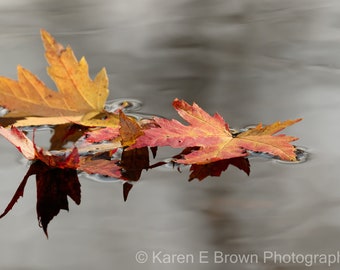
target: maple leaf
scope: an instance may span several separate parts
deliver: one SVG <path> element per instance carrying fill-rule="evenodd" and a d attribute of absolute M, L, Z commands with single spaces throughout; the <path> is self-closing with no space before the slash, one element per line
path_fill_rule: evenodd
<path fill-rule="evenodd" d="M 86 132 L 84 135 L 75 142 L 75 146 L 78 150 L 81 155 L 89 155 L 89 153 L 101 153 L 112 150 L 115 150 L 122 146 L 121 143 L 121 139 L 119 131 L 120 127 L 110 128 L 105 128 L 97 129 Z"/>
<path fill-rule="evenodd" d="M 51 219 L 59 213 L 60 209 L 68 210 L 68 205 L 67 196 L 70 196 L 78 205 L 80 202 L 80 186 L 77 175 L 77 168 L 79 165 L 79 156 L 76 147 L 67 155 L 53 155 L 49 152 L 39 148 L 21 131 L 14 127 L 7 129 L 0 127 L 0 134 L 10 141 L 28 159 L 34 161 L 19 186 L 5 210 L 0 216 L 0 218 L 4 217 L 12 208 L 17 201 L 24 193 L 24 189 L 28 179 L 32 175 L 36 174 L 37 192 L 37 213 L 39 221 L 47 237 L 47 226 Z"/>
<path fill-rule="evenodd" d="M 143 129 L 134 118 L 130 117 L 126 115 L 121 111 L 119 112 L 120 126 L 119 132 L 121 139 L 121 143 L 124 148 L 121 159 L 120 164 L 122 168 L 122 178 L 131 181 L 138 181 L 140 178 L 143 169 L 149 169 L 149 151 L 147 147 L 143 147 L 138 149 L 134 149 L 127 151 L 126 148 L 131 145 L 135 143 L 137 138 L 143 134 Z M 128 195 L 134 185 L 126 181 L 123 186 L 123 196 L 125 202 L 128 197 Z"/>
<path fill-rule="evenodd" d="M 85 132 L 85 135 L 78 140 L 75 144 L 80 151 L 85 152 L 95 151 L 96 152 L 103 152 L 108 151 L 115 148 L 128 146 L 134 143 L 137 137 L 143 134 L 142 128 L 136 120 L 132 117 L 125 115 L 121 110 L 118 117 L 119 123 L 113 126 L 91 129 L 87 132 Z"/>
<path fill-rule="evenodd" d="M 135 143 L 136 139 L 143 134 L 143 133 L 142 129 L 134 118 L 126 116 L 121 110 L 119 114 L 120 123 L 120 127 L 119 131 L 120 133 L 122 146 L 129 146 Z"/>
<path fill-rule="evenodd" d="M 51 167 L 40 161 L 37 162 L 33 163 L 36 169 L 35 172 L 36 176 L 37 196 L 37 203 L 36 207 L 39 224 L 43 229 L 47 237 L 48 236 L 47 227 L 50 221 L 58 214 L 61 209 L 69 211 L 67 198 L 68 196 L 78 205 L 80 204 L 81 196 L 80 184 L 78 178 L 76 169 L 63 168 L 65 169 Z"/>
<path fill-rule="evenodd" d="M 96 156 L 89 157 L 91 156 L 80 157 L 80 164 L 78 168 L 78 170 L 80 170 L 89 174 L 97 174 L 110 177 L 119 179 L 122 178 L 121 169 L 121 167 L 117 164 L 120 160 L 114 160 L 101 158 L 97 158 Z"/>
<path fill-rule="evenodd" d="M 52 167 L 67 168 L 78 168 L 81 164 L 84 168 L 84 159 L 86 156 L 90 156 L 89 152 L 103 152 L 111 150 L 116 149 L 121 146 L 120 142 L 115 142 L 103 144 L 103 146 L 86 142 L 80 141 L 76 146 L 71 149 L 67 149 L 63 151 L 48 151 L 41 148 L 37 146 L 21 131 L 17 127 L 5 128 L 0 126 L 0 134 L 4 137 L 16 147 L 23 155 L 26 159 L 31 160 L 40 160 Z M 79 151 L 83 155 L 80 163 Z M 93 162 L 91 166 L 93 166 Z"/>
<path fill-rule="evenodd" d="M 118 127 L 113 128 L 109 127 L 98 129 L 88 132 L 85 133 L 85 140 L 90 143 L 98 143 L 104 141 L 110 141 L 116 138 L 120 135 L 119 129 L 121 128 L 117 126 Z"/>
<path fill-rule="evenodd" d="M 196 104 L 190 105 L 182 100 L 175 99 L 173 105 L 181 117 L 191 125 L 186 126 L 174 119 L 170 120 L 162 118 L 155 118 L 154 120 L 158 127 L 148 129 L 144 130 L 144 134 L 137 138 L 136 143 L 129 148 L 130 149 L 148 146 L 170 146 L 175 148 L 200 147 L 198 150 L 183 156 L 183 159 L 179 159 L 175 162 L 186 164 L 206 164 L 220 160 L 238 157 L 244 157 L 248 155 L 247 151 L 256 151 L 268 153 L 278 157 L 283 160 L 296 160 L 295 148 L 289 143 L 298 139 L 297 138 L 280 134 L 281 135 L 273 135 L 283 129 L 301 120 L 301 119 L 282 121 L 263 127 L 260 123 L 256 128 L 239 134 L 234 137 L 230 131 L 228 125 L 219 114 L 216 113 L 212 116 L 207 113 Z"/>
<path fill-rule="evenodd" d="M 45 50 L 45 55 L 47 60 L 50 65 L 48 68 L 48 74 L 55 83 L 58 89 L 58 92 L 51 90 L 33 74 L 29 71 L 18 65 L 18 79 L 17 81 L 4 77 L 0 77 L 0 105 L 12 111 L 5 117 L 18 117 L 37 116 L 46 118 L 40 118 L 32 117 L 28 120 L 17 121 L 16 125 L 28 125 L 59 124 L 69 122 L 80 122 L 88 114 L 87 119 L 104 110 L 104 106 L 108 95 L 108 79 L 104 68 L 97 75 L 94 80 L 90 79 L 88 71 L 88 65 L 84 57 L 78 62 L 70 46 L 64 48 L 61 44 L 57 43 L 53 37 L 45 30 L 41 30 L 41 35 Z"/>
<path fill-rule="evenodd" d="M 33 161 L 30 167 L 8 205 L 4 211 L 0 216 L 0 218 L 4 217 L 13 207 L 17 201 L 24 193 L 24 189 L 28 179 L 32 175 L 36 175 L 37 197 L 37 212 L 39 223 L 48 237 L 47 228 L 50 221 L 59 213 L 60 209 L 68 210 L 68 204 L 67 195 L 78 204 L 80 203 L 80 185 L 77 174 L 77 169 L 80 163 L 79 156 L 77 148 L 73 148 L 70 153 L 63 152 L 62 155 L 55 155 L 38 147 L 21 131 L 14 127 L 7 129 L 0 126 L 0 133 L 8 140 L 29 160 Z"/>
<path fill-rule="evenodd" d="M 79 164 L 79 156 L 77 148 L 73 148 L 69 153 L 65 152 L 61 155 L 54 155 L 50 152 L 36 146 L 23 132 L 19 130 L 15 127 L 8 129 L 0 126 L 0 135 L 4 136 L 7 140 L 13 144 L 23 155 L 26 159 L 31 160 L 40 160 L 46 164 L 51 167 L 66 168 L 71 168 L 76 169 Z"/>
<path fill-rule="evenodd" d="M 120 163 L 120 165 L 122 168 L 122 179 L 128 180 L 129 182 L 124 183 L 123 188 L 123 193 L 124 201 L 126 201 L 129 193 L 133 186 L 131 183 L 131 181 L 135 182 L 139 180 L 141 176 L 142 171 L 150 169 L 149 160 L 149 151 L 147 147 L 141 147 L 143 148 L 128 150 L 130 151 L 123 151 Z"/>
<path fill-rule="evenodd" d="M 41 34 L 45 49 L 45 55 L 47 60 L 50 65 L 48 69 L 48 73 L 55 83 L 60 93 L 65 97 L 67 97 L 67 102 L 72 104 L 68 106 L 75 109 L 79 112 L 102 111 L 104 107 L 108 94 L 108 81 L 106 72 L 104 68 L 99 72 L 93 81 L 89 78 L 88 65 L 84 57 L 78 62 L 70 46 L 65 49 L 61 44 L 57 43 L 53 37 L 46 30 L 41 30 Z"/>
<path fill-rule="evenodd" d="M 80 184 L 78 178 L 76 169 L 62 169 L 48 166 L 44 162 L 37 160 L 36 162 L 32 163 L 30 167 L 8 205 L 4 211 L 0 216 L 0 218 L 4 217 L 13 207 L 17 200 L 24 195 L 24 191 L 28 178 L 32 175 L 36 175 L 37 199 L 37 203 L 36 208 L 39 224 L 48 238 L 47 227 L 50 221 L 58 214 L 61 209 L 69 210 L 67 196 L 69 196 L 76 204 L 80 204 L 81 197 Z"/>
<path fill-rule="evenodd" d="M 0 134 L 16 147 L 23 155 L 26 159 L 30 160 L 34 160 L 36 156 L 36 147 L 35 147 L 33 142 L 21 131 L 14 127 L 8 129 L 1 126 L 0 127 Z"/>
<path fill-rule="evenodd" d="M 122 151 L 121 157 L 117 157 L 114 159 L 112 159 L 112 151 L 106 152 L 98 153 L 92 156 L 81 156 L 79 163 L 78 170 L 85 172 L 89 174 L 98 174 L 104 176 L 120 179 L 124 181 L 123 188 L 123 193 L 124 201 L 126 201 L 128 196 L 129 192 L 133 186 L 131 182 L 135 182 L 139 180 L 143 169 L 144 170 L 150 169 L 149 164 L 149 152 L 147 147 L 142 147 L 144 148 L 134 149 L 130 151 Z"/>

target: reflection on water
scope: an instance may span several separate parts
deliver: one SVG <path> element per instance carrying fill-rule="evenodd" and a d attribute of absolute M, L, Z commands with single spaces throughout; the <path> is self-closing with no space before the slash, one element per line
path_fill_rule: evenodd
<path fill-rule="evenodd" d="M 0 222 L 1 254 L 0 269 L 110 269 L 114 267 L 126 269 L 206 269 L 207 265 L 198 262 L 183 264 L 137 263 L 134 256 L 138 250 L 145 250 L 150 255 L 155 251 L 198 255 L 200 251 L 222 251 L 229 254 L 258 254 L 262 259 L 264 252 L 315 254 L 319 253 L 334 254 L 339 250 L 338 237 L 340 230 L 338 160 L 340 156 L 337 138 L 340 95 L 339 61 L 340 57 L 339 23 L 340 3 L 334 0 L 294 0 L 225 1 L 179 0 L 170 1 L 140 0 L 132 4 L 122 0 L 74 1 L 33 0 L 7 1 L 0 2 L 0 20 L 1 50 L 0 74 L 16 78 L 16 65 L 20 64 L 38 74 L 43 81 L 47 80 L 38 29 L 45 28 L 61 42 L 71 44 L 78 56 L 86 55 L 93 75 L 103 66 L 107 68 L 110 79 L 111 98 L 131 98 L 141 100 L 144 104 L 143 111 L 176 118 L 170 102 L 176 97 L 196 102 L 210 113 L 217 111 L 235 128 L 259 122 L 270 123 L 275 121 L 303 117 L 304 121 L 286 131 L 301 138 L 297 144 L 307 146 L 313 157 L 307 162 L 290 166 L 257 160 L 249 177 L 234 168 L 220 178 L 189 182 L 180 174 L 155 170 L 142 177 L 127 203 L 122 202 L 121 188 L 115 183 L 100 183 L 81 179 L 83 202 L 79 207 L 70 206 L 71 214 L 63 213 L 50 225 L 50 241 L 44 238 L 34 220 L 35 187 L 33 181 L 28 183 L 24 198 L 15 207 L 15 212 Z M 0 205 L 5 206 L 27 168 L 17 162 L 17 153 L 2 139 L 1 144 L 1 173 Z M 221 264 L 210 262 L 209 269 L 305 269 L 303 264 L 284 263 L 279 265 L 272 261 L 265 263 L 261 260 L 255 264 Z M 308 269 L 330 269 L 323 264 L 313 265 Z"/>

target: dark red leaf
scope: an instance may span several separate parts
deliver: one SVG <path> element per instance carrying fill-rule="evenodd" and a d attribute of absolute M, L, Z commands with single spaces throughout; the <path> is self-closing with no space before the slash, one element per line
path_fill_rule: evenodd
<path fill-rule="evenodd" d="M 142 147 L 144 148 L 135 149 L 127 151 L 123 151 L 123 152 L 120 165 L 123 169 L 122 174 L 125 179 L 132 181 L 138 181 L 141 175 L 142 170 L 144 169 L 148 169 L 149 167 L 149 152 L 147 147 Z"/>
<path fill-rule="evenodd" d="M 59 213 L 60 209 L 69 210 L 67 196 L 69 196 L 76 204 L 80 204 L 81 197 L 80 184 L 78 178 L 76 169 L 69 169 L 51 168 L 41 161 L 37 161 L 36 164 L 40 167 L 36 174 L 37 198 L 37 205 L 36 207 L 39 224 L 43 229 L 47 237 L 48 236 L 47 227 L 50 221 Z"/>
<path fill-rule="evenodd" d="M 38 160 L 31 164 L 30 168 L 24 177 L 13 197 L 3 213 L 1 214 L 0 218 L 6 215 L 12 208 L 17 201 L 24 193 L 24 189 L 28 179 L 32 175 L 36 174 L 37 198 L 37 203 L 36 207 L 39 224 L 43 229 L 47 237 L 48 236 L 47 227 L 50 221 L 59 213 L 60 209 L 68 210 L 68 204 L 67 195 L 77 204 L 80 204 L 81 198 L 80 184 L 78 180 L 77 171 L 74 169 L 65 168 L 63 169 L 50 167 L 40 160 Z"/>
<path fill-rule="evenodd" d="M 121 162 L 120 166 L 122 167 L 122 179 L 133 181 L 138 181 L 140 178 L 143 169 L 149 169 L 149 151 L 147 147 L 142 147 L 144 148 L 135 149 L 127 151 L 123 151 Z M 126 201 L 129 193 L 132 187 L 132 184 L 124 183 L 123 190 L 124 201 Z"/>
<path fill-rule="evenodd" d="M 45 154 L 47 153 L 42 150 L 36 150 L 36 158 L 44 162 L 47 166 L 51 167 L 64 168 L 68 168 L 75 169 L 79 167 L 79 156 L 77 148 L 73 148 L 71 152 L 68 154 L 64 153 L 63 155 L 51 155 Z"/>

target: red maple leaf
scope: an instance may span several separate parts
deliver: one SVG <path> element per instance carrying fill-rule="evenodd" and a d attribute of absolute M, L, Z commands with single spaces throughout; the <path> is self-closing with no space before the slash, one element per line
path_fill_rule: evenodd
<path fill-rule="evenodd" d="M 92 143 L 96 143 L 104 141 L 112 140 L 120 135 L 119 130 L 120 127 L 116 126 L 118 127 L 109 127 L 93 130 L 95 131 L 86 132 L 85 134 L 85 138 L 87 142 Z"/>
<path fill-rule="evenodd" d="M 301 120 L 302 119 L 289 120 L 282 122 L 277 122 L 267 126 L 260 124 L 253 129 L 241 133 L 235 136 L 230 132 L 228 124 L 223 119 L 217 112 L 212 117 L 195 103 L 192 106 L 182 100 L 175 99 L 173 103 L 174 107 L 182 118 L 187 121 L 190 125 L 185 125 L 174 119 L 170 120 L 162 118 L 155 118 L 154 121 L 157 126 L 144 130 L 144 134 L 136 139 L 136 143 L 129 148 L 130 149 L 148 146 L 170 146 L 176 148 L 199 147 L 198 150 L 184 156 L 183 159 L 179 159 L 175 162 L 186 164 L 206 164 L 220 160 L 248 156 L 247 151 L 265 152 L 278 157 L 283 160 L 296 160 L 295 149 L 291 142 L 297 140 L 297 138 L 280 134 L 281 135 L 273 135 L 283 129 Z"/>

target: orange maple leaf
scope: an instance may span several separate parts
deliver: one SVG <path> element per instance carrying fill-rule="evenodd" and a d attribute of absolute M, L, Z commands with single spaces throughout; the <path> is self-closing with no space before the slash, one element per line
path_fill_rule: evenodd
<path fill-rule="evenodd" d="M 119 114 L 120 123 L 120 127 L 119 131 L 120 133 L 122 146 L 128 146 L 134 144 L 137 138 L 143 134 L 142 128 L 140 126 L 137 121 L 133 118 L 126 115 L 121 111 Z"/>
<path fill-rule="evenodd" d="M 247 151 L 255 151 L 268 153 L 278 157 L 283 160 L 288 160 L 292 161 L 296 160 L 295 147 L 289 143 L 298 139 L 297 138 L 284 135 L 273 135 L 283 129 L 301 120 L 302 119 L 289 120 L 282 122 L 277 122 L 264 127 L 260 124 L 255 128 L 239 134 L 235 138 L 230 131 L 228 125 L 218 113 L 211 116 L 196 104 L 190 105 L 182 100 L 175 99 L 173 105 L 181 117 L 191 124 L 187 126 L 174 119 L 170 120 L 162 118 L 155 118 L 155 122 L 159 127 L 144 130 L 144 135 L 137 138 L 136 143 L 129 148 L 130 149 L 148 146 L 170 146 L 176 148 L 195 147 L 199 147 L 199 149 L 189 154 L 183 156 L 183 159 L 176 160 L 176 162 L 186 164 L 205 164 L 228 158 L 243 157 L 248 155 Z"/>
<path fill-rule="evenodd" d="M 57 92 L 50 89 L 32 73 L 18 65 L 18 81 L 0 76 L 0 105 L 7 108 L 11 111 L 7 117 L 19 116 L 23 117 L 32 116 L 46 117 L 46 119 L 33 119 L 17 125 L 52 124 L 59 124 L 63 122 L 74 121 L 80 121 L 83 116 L 89 113 L 92 116 L 104 110 L 104 106 L 108 95 L 108 80 L 106 72 L 104 68 L 98 73 L 93 81 L 89 76 L 88 69 L 88 65 L 84 57 L 79 62 L 75 57 L 71 47 L 64 48 L 61 44 L 57 43 L 53 37 L 46 30 L 41 30 L 41 35 L 45 50 L 45 57 L 50 65 L 47 70 L 49 75 L 56 85 L 59 91 Z"/>

